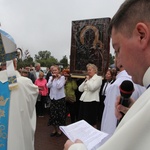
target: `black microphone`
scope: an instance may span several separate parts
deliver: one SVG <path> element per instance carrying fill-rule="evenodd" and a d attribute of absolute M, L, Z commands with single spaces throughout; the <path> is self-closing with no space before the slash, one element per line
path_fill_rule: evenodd
<path fill-rule="evenodd" d="M 129 80 L 124 80 L 119 87 L 121 96 L 120 100 L 120 104 L 121 104 L 126 107 L 128 107 L 130 103 L 129 98 L 130 100 L 130 97 L 132 94 L 134 90 L 134 86 L 132 82 Z M 121 119 L 119 120 L 118 121 L 117 126 L 119 122 L 120 122 L 124 115 L 124 113 L 121 114 L 123 115 Z"/>
<path fill-rule="evenodd" d="M 121 97 L 120 100 L 120 104 L 121 104 L 126 107 L 130 106 L 129 105 L 129 99 L 132 94 L 134 90 L 134 86 L 132 82 L 129 80 L 124 80 L 121 84 L 119 88 L 120 90 Z"/>

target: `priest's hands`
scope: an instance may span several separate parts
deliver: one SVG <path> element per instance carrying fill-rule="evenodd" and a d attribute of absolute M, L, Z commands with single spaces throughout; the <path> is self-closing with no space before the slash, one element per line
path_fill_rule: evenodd
<path fill-rule="evenodd" d="M 64 145 L 64 150 L 68 150 L 70 146 L 74 144 L 75 143 L 84 143 L 80 140 L 78 139 L 74 142 L 70 141 L 72 140 L 67 140 L 65 144 Z"/>
<path fill-rule="evenodd" d="M 126 107 L 120 104 L 120 96 L 118 96 L 115 104 L 115 115 L 118 120 L 119 120 L 124 116 L 122 115 L 128 113 L 127 112 L 133 104 L 135 102 L 131 97 L 130 99 L 130 103 L 129 107 Z M 122 114 L 122 113 L 123 113 L 124 114 Z"/>

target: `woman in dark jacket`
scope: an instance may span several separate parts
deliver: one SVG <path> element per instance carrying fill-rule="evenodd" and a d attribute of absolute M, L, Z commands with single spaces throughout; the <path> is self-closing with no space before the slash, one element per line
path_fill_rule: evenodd
<path fill-rule="evenodd" d="M 110 69 L 108 69 L 103 80 L 102 81 L 102 85 L 100 91 L 100 97 L 99 110 L 98 108 L 99 112 L 98 110 L 99 114 L 98 113 L 99 118 L 98 119 L 100 122 L 101 124 L 102 114 L 103 116 L 104 105 L 104 101 L 106 96 L 106 92 L 109 87 L 115 80 L 114 79 L 114 75 L 112 70 Z"/>

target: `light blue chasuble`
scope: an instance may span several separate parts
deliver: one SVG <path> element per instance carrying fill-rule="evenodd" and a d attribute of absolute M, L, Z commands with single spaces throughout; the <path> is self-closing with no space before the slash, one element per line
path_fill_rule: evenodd
<path fill-rule="evenodd" d="M 1 81 L 0 83 L 0 150 L 7 150 L 7 146 L 8 134 L 8 129 L 9 115 L 9 111 L 10 97 L 10 93 L 9 86 L 8 82 L 2 83 Z"/>

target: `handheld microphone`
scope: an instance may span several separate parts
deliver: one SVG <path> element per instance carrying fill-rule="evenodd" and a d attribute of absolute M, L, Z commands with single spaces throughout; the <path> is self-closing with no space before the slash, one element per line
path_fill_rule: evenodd
<path fill-rule="evenodd" d="M 124 80 L 119 87 L 121 96 L 120 100 L 120 104 L 121 104 L 126 107 L 128 107 L 130 103 L 129 101 L 130 97 L 132 94 L 134 90 L 134 86 L 132 82 L 129 80 Z M 123 117 L 124 115 L 124 114 L 123 112 L 122 114 L 123 116 L 122 117 L 119 121 L 118 119 L 117 126 Z"/>
<path fill-rule="evenodd" d="M 126 107 L 130 106 L 129 105 L 129 99 L 132 94 L 134 90 L 134 86 L 132 82 L 130 80 L 126 80 L 122 82 L 119 88 L 120 90 L 121 97 L 120 100 L 120 104 L 121 104 Z"/>

